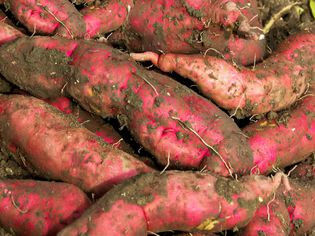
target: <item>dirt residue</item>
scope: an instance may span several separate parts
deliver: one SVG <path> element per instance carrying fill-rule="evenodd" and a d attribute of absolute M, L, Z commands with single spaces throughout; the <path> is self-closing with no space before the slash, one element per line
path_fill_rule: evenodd
<path fill-rule="evenodd" d="M 27 38 L 24 38 L 9 44 L 2 46 L 0 50 L 0 72 L 6 79 L 23 89 L 35 95 L 43 98 L 60 96 L 63 87 L 65 83 L 65 78 L 71 77 L 74 69 L 69 65 L 70 59 L 63 52 L 56 50 L 47 50 L 44 48 L 36 46 L 34 42 Z"/>
<path fill-rule="evenodd" d="M 285 7 L 289 5 L 297 2 L 301 2 L 303 4 L 294 6 L 277 21 L 276 21 L 271 30 L 267 36 L 268 47 L 273 51 L 281 41 L 285 40 L 288 36 L 298 32 L 302 30 L 315 30 L 315 23 L 310 11 L 308 2 L 310 0 L 303 0 L 299 1 L 291 0 L 258 0 L 260 15 L 263 25 L 265 25 L 270 19 L 275 14 Z"/>
<path fill-rule="evenodd" d="M 0 93 L 9 93 L 12 89 L 12 85 L 8 82 L 0 75 Z"/>
<path fill-rule="evenodd" d="M 9 233 L 2 228 L 0 228 L 0 236 L 13 236 L 13 234 Z"/>
<path fill-rule="evenodd" d="M 24 179 L 30 176 L 27 171 L 19 166 L 14 160 L 7 158 L 3 157 L 0 153 L 0 179 L 5 179 L 3 178 L 12 179 Z"/>

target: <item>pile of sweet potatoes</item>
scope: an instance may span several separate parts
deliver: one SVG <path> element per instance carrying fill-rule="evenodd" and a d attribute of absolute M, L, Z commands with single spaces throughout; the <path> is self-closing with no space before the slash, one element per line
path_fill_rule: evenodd
<path fill-rule="evenodd" d="M 180 235 L 216 235 L 220 233 L 232 235 L 308 235 L 315 230 L 315 214 L 311 207 L 315 205 L 314 165 L 315 137 L 315 34 L 312 30 L 299 32 L 286 38 L 271 55 L 265 57 L 265 31 L 258 16 L 259 10 L 256 0 L 155 0 L 149 1 L 137 0 L 105 1 L 83 0 L 70 2 L 66 0 L 0 0 L 0 176 L 4 177 L 0 182 L 0 233 L 5 230 L 16 235 L 89 235 L 138 236 L 151 234 Z M 22 174 L 12 168 L 9 162 L 22 169 Z"/>
<path fill-rule="evenodd" d="M 141 0 L 128 0 L 96 2 L 91 6 L 85 6 L 79 11 L 67 0 L 48 1 L 22 0 L 0 0 L 6 7 L 6 10 L 13 14 L 15 18 L 25 25 L 29 32 L 43 34 L 54 34 L 69 38 L 92 38 L 104 33 L 115 31 L 111 39 L 113 43 L 122 42 L 131 50 L 138 51 L 151 50 L 169 52 L 194 53 L 204 52 L 224 54 L 226 58 L 231 58 L 244 64 L 249 64 L 256 60 L 260 60 L 264 54 L 264 34 L 260 29 L 261 23 L 259 22 L 257 4 L 255 0 L 233 0 L 199 1 L 195 2 L 190 0 L 156 0 L 148 2 Z M 246 56 L 240 52 L 246 52 Z M 210 48 L 215 51 L 207 50 Z"/>

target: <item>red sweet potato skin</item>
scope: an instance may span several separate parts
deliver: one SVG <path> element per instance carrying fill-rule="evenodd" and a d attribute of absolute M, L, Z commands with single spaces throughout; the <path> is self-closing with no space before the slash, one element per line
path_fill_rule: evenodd
<path fill-rule="evenodd" d="M 268 203 L 269 211 L 267 209 L 267 204 L 260 207 L 256 212 L 254 217 L 248 225 L 241 231 L 241 235 L 254 235 L 264 235 L 268 236 L 275 235 L 308 235 L 315 226 L 314 218 L 315 214 L 311 206 L 313 206 L 315 201 L 315 196 L 314 179 L 306 181 L 302 180 L 290 179 L 290 185 L 291 189 L 289 191 L 280 186 L 275 193 L 276 199 Z M 270 220 L 268 222 L 268 212 L 269 212 Z"/>
<path fill-rule="evenodd" d="M 70 99 L 66 97 L 57 97 L 59 98 L 44 100 L 66 114 L 70 114 L 74 115 L 79 123 L 80 123 L 86 128 L 94 133 L 98 136 L 102 138 L 105 142 L 111 145 L 116 148 L 120 149 L 128 153 L 133 154 L 133 150 L 130 145 L 125 142 L 117 131 L 110 125 L 106 123 L 99 117 L 87 112 L 80 107 L 76 104 Z"/>
<path fill-rule="evenodd" d="M 71 76 L 72 71 L 68 64 L 71 61 L 70 56 L 77 45 L 77 41 L 71 41 L 60 38 L 55 38 L 49 37 L 45 38 L 37 37 L 32 38 L 24 37 L 12 43 L 8 43 L 0 48 L 0 72 L 6 79 L 20 87 L 20 88 L 29 92 L 32 91 L 33 95 L 44 98 L 52 98 L 60 96 L 66 83 L 64 78 Z"/>
<path fill-rule="evenodd" d="M 0 46 L 8 42 L 10 42 L 16 39 L 24 36 L 23 33 L 22 33 L 13 27 L 8 24 L 4 22 L 0 21 Z"/>
<path fill-rule="evenodd" d="M 80 125 L 73 117 L 64 115 L 53 107 L 38 99 L 19 95 L 2 95 L 0 98 L 0 132 L 2 151 L 4 155 L 12 155 L 18 161 L 32 171 L 44 177 L 59 180 L 77 185 L 82 189 L 87 192 L 95 193 L 97 195 L 104 193 L 114 185 L 137 174 L 153 171 L 153 170 L 127 153 L 106 144 L 97 136 Z"/>
<path fill-rule="evenodd" d="M 76 71 L 75 79 L 69 83 L 66 88 L 69 94 L 81 105 L 87 110 L 103 117 L 116 116 L 122 121 L 122 125 L 126 125 L 135 139 L 148 150 L 165 166 L 170 159 L 170 165 L 179 168 L 201 168 L 205 166 L 212 171 L 224 175 L 230 174 L 223 160 L 236 172 L 242 173 L 252 163 L 251 154 L 248 150 L 247 141 L 233 121 L 213 104 L 170 78 L 157 73 L 144 70 L 127 56 L 116 50 L 104 45 L 93 43 L 81 42 L 72 55 L 72 64 Z M 222 159 L 210 149 L 209 144 L 221 155 Z"/>
<path fill-rule="evenodd" d="M 0 72 L 6 70 L 6 78 L 17 85 L 38 96 L 44 97 L 57 95 L 62 90 L 70 94 L 86 110 L 103 117 L 118 116 L 123 126 L 127 126 L 137 141 L 154 155 L 162 165 L 166 165 L 169 158 L 171 166 L 181 168 L 207 168 L 216 173 L 223 175 L 228 175 L 232 172 L 241 173 L 248 171 L 252 164 L 251 153 L 246 139 L 233 121 L 213 104 L 170 78 L 144 69 L 123 53 L 103 44 L 83 41 L 67 41 L 71 48 L 61 46 L 65 39 L 55 42 L 60 39 L 54 38 L 38 37 L 33 39 L 23 39 L 27 48 L 35 43 L 46 50 L 36 49 L 36 54 L 40 59 L 44 56 L 50 57 L 50 51 L 54 56 L 57 50 L 61 50 L 66 61 L 71 60 L 71 65 L 63 64 L 66 68 L 57 68 L 65 73 L 56 77 L 61 80 L 56 87 L 52 82 L 46 87 L 46 81 L 52 76 L 46 72 L 52 70 L 50 63 L 42 67 L 36 67 L 41 79 L 32 80 L 29 85 L 27 80 L 19 77 L 14 73 L 15 67 L 9 64 L 7 58 L 13 57 L 16 51 L 23 59 L 20 64 L 25 68 L 19 67 L 21 73 L 34 70 L 34 63 L 28 62 L 33 60 L 28 53 L 24 53 L 13 44 L 8 47 L 2 48 L 4 52 L 0 57 Z"/>
<path fill-rule="evenodd" d="M 49 182 L 29 180 L 0 180 L 0 225 L 8 230 L 13 231 L 16 235 L 39 236 L 52 236 L 81 215 L 90 205 L 90 201 L 84 193 L 78 188 L 72 185 L 64 183 Z"/>
<path fill-rule="evenodd" d="M 27 27 L 30 32 L 42 33 L 47 34 L 53 34 L 57 33 L 59 35 L 70 38 L 79 37 L 84 37 L 85 31 L 85 25 L 82 16 L 70 2 L 65 0 L 56 0 L 52 1 L 48 0 L 38 0 L 40 1 L 32 0 L 5 0 L 3 3 L 10 7 L 8 8 L 13 14 L 21 23 Z"/>
<path fill-rule="evenodd" d="M 290 231 L 290 218 L 289 213 L 285 204 L 284 199 L 276 199 L 269 203 L 267 208 L 267 204 L 263 205 L 256 211 L 255 215 L 251 220 L 249 224 L 243 229 L 239 235 L 246 236 L 260 236 L 262 235 L 267 236 L 271 236 L 275 235 L 280 236 L 285 236 L 289 235 Z M 269 219 L 267 218 L 269 213 Z"/>
<path fill-rule="evenodd" d="M 279 123 L 275 120 L 271 120 L 263 119 L 244 128 L 243 130 L 249 137 L 248 141 L 253 152 L 254 160 L 254 164 L 252 170 L 255 173 L 266 173 L 271 171 L 273 167 L 285 167 L 298 162 L 304 159 L 314 151 L 315 147 L 314 136 L 315 138 L 315 97 L 311 95 L 312 96 L 307 96 L 301 100 L 295 108 L 289 111 L 290 115 L 284 123 Z M 314 91 L 312 87 L 310 92 Z"/>
<path fill-rule="evenodd" d="M 226 229 L 230 229 L 236 226 L 240 227 L 246 225 L 254 213 L 256 208 L 260 203 L 268 198 L 272 192 L 276 190 L 279 184 L 279 176 L 277 176 L 275 181 L 261 176 L 250 176 L 243 178 L 238 181 L 219 178 L 206 174 L 186 172 L 169 171 L 162 175 L 158 174 L 147 174 L 139 176 L 130 181 L 116 187 L 106 194 L 95 204 L 82 215 L 83 216 L 59 233 L 58 236 L 67 235 L 71 236 L 83 234 L 88 232 L 91 235 L 105 235 L 107 231 L 114 235 L 126 235 L 130 236 L 135 235 L 147 235 L 147 231 L 156 232 L 160 232 L 170 230 L 180 230 L 189 231 L 195 229 L 211 231 L 217 232 Z M 135 226 L 129 232 L 130 225 Z M 123 222 L 115 219 L 121 219 L 122 216 Z"/>
<path fill-rule="evenodd" d="M 98 35 L 104 32 L 110 32 L 115 30 L 122 26 L 127 19 L 128 14 L 130 10 L 133 6 L 133 0 L 122 0 L 120 1 L 107 1 L 100 4 L 89 6 L 84 8 L 80 11 L 83 16 L 84 21 L 86 25 L 86 31 L 85 38 L 93 38 Z"/>
<path fill-rule="evenodd" d="M 234 0 L 229 2 L 224 0 L 214 1 L 187 1 L 171 0 L 173 1 L 158 0 L 149 2 L 142 0 L 137 0 L 134 7 L 130 13 L 129 20 L 124 29 L 126 36 L 127 43 L 134 51 L 161 50 L 164 52 L 187 53 L 196 53 L 200 51 L 204 52 L 209 48 L 213 48 L 223 53 L 226 52 L 227 57 L 233 57 L 236 61 L 240 61 L 246 63 L 252 63 L 254 59 L 253 57 L 244 58 L 241 50 L 244 49 L 249 52 L 252 50 L 256 53 L 257 58 L 261 58 L 264 52 L 264 45 L 263 41 L 256 40 L 254 41 L 248 40 L 251 45 L 251 50 L 246 50 L 246 46 L 237 47 L 247 44 L 247 40 L 239 38 L 238 36 L 230 33 L 227 39 L 223 36 L 224 32 L 220 26 L 230 26 L 238 22 L 241 11 L 229 10 L 226 4 L 231 4 L 232 2 L 241 9 L 251 3 L 251 8 L 243 9 L 242 14 L 250 19 L 257 13 L 256 2 L 254 1 Z M 252 26 L 260 26 L 256 19 L 251 22 Z M 144 18 L 147 22 L 147 27 L 144 28 L 142 24 Z"/>
<path fill-rule="evenodd" d="M 256 17 L 253 17 L 258 13 L 256 1 L 246 0 L 230 0 L 203 1 L 159 0 L 151 1 L 137 0 L 131 9 L 127 20 L 122 28 L 120 41 L 122 39 L 131 51 L 140 52 L 146 51 L 182 53 L 197 53 L 207 51 L 208 54 L 219 56 L 223 55 L 228 59 L 232 59 L 243 64 L 250 64 L 261 59 L 264 53 L 265 40 L 257 40 L 259 33 L 253 33 L 253 29 L 261 26 Z M 235 28 L 235 25 L 239 25 L 237 33 L 233 33 L 231 28 Z M 256 40 L 251 39 L 252 34 L 256 34 Z M 206 50 L 210 48 L 215 50 Z"/>
<path fill-rule="evenodd" d="M 170 54 L 158 55 L 150 52 L 142 54 L 131 54 L 135 59 L 142 60 L 149 59 L 164 72 L 175 72 L 193 81 L 197 84 L 204 95 L 216 102 L 219 106 L 228 110 L 240 117 L 280 110 L 288 107 L 294 103 L 303 93 L 312 79 L 315 72 L 315 59 L 313 55 L 315 54 L 315 34 L 307 33 L 301 33 L 297 35 L 289 37 L 274 54 L 261 63 L 255 65 L 255 69 L 249 68 L 237 68 L 222 59 L 200 55 Z"/>
<path fill-rule="evenodd" d="M 290 183 L 293 189 L 287 193 L 284 193 L 284 197 L 290 217 L 291 223 L 291 230 L 290 235 L 298 236 L 299 235 L 308 235 L 315 226 L 315 213 L 312 206 L 315 206 L 315 190 L 314 186 L 315 182 L 313 178 L 312 180 L 308 181 L 295 181 L 291 180 Z"/>

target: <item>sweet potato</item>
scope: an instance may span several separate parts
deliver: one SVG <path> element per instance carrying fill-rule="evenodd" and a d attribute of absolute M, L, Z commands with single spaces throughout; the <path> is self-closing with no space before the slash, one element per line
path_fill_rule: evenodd
<path fill-rule="evenodd" d="M 82 16 L 79 12 L 69 1 L 65 0 L 4 0 L 3 2 L 17 19 L 24 25 L 26 26 L 29 31 L 34 33 L 49 34 L 57 34 L 62 36 L 71 38 L 78 37 L 84 37 L 85 33 L 85 24 L 83 20 Z"/>
<path fill-rule="evenodd" d="M 0 73 L 9 81 L 20 87 L 20 88 L 29 92 L 32 91 L 33 95 L 43 98 L 55 98 L 61 96 L 63 93 L 63 89 L 66 83 L 65 78 L 70 77 L 72 72 L 71 67 L 67 66 L 71 60 L 70 55 L 77 46 L 77 42 L 59 38 L 46 38 L 36 37 L 31 39 L 27 37 L 23 37 L 16 41 L 2 46 L 0 50 L 1 63 L 0 64 Z"/>
<path fill-rule="evenodd" d="M 244 236 L 271 236 L 275 235 L 280 236 L 288 236 L 291 230 L 290 227 L 290 217 L 287 208 L 283 199 L 278 199 L 279 197 L 276 198 L 268 203 L 270 204 L 265 204 L 256 211 L 255 215 L 248 225 L 242 229 L 239 235 Z"/>
<path fill-rule="evenodd" d="M 163 166 L 169 163 L 171 167 L 202 168 L 206 165 L 209 170 L 228 176 L 232 171 L 241 172 L 245 170 L 247 163 L 251 163 L 251 154 L 248 150 L 246 139 L 235 124 L 229 117 L 210 102 L 168 77 L 144 69 L 135 63 L 126 55 L 106 45 L 88 42 L 80 43 L 72 55 L 72 64 L 76 70 L 75 78 L 66 85 L 67 92 L 82 106 L 87 110 L 103 117 L 114 116 L 119 116 L 120 121 L 129 128 L 132 135 L 140 144 L 154 155 Z"/>
<path fill-rule="evenodd" d="M 202 0 L 195 1 L 187 0 L 157 0 L 151 1 L 139 0 L 133 1 L 129 0 L 119 1 L 111 0 L 102 5 L 97 7 L 93 6 L 81 10 L 87 25 L 87 33 L 91 38 L 100 33 L 109 32 L 117 28 L 123 24 L 120 36 L 119 41 L 123 40 L 129 49 L 133 51 L 141 52 L 149 50 L 180 53 L 195 53 L 207 51 L 210 54 L 218 55 L 217 52 L 224 54 L 226 58 L 231 58 L 243 64 L 250 64 L 257 60 L 261 59 L 264 53 L 264 40 L 258 40 L 261 34 L 256 28 L 261 27 L 257 17 L 255 17 L 258 13 L 256 0 L 218 0 L 214 1 Z M 206 50 L 210 48 L 214 50 Z"/>
<path fill-rule="evenodd" d="M 277 111 L 290 106 L 303 94 L 309 82 L 313 77 L 315 70 L 315 34 L 305 33 L 289 37 L 274 54 L 263 62 L 256 65 L 254 69 L 244 68 L 238 69 L 224 60 L 212 57 L 200 55 L 167 54 L 163 55 L 159 55 L 155 53 L 149 52 L 141 54 L 130 54 L 133 58 L 140 61 L 149 60 L 155 65 L 165 72 L 175 72 L 195 82 L 203 94 L 216 102 L 219 106 L 229 110 L 233 113 L 238 112 L 240 116 L 250 116 L 254 114 L 259 114 L 271 111 Z"/>
<path fill-rule="evenodd" d="M 315 182 L 312 180 L 308 182 L 303 182 L 299 183 L 292 180 L 291 179 L 290 183 L 293 189 L 285 195 L 285 199 L 290 216 L 291 222 L 291 230 L 290 235 L 307 235 L 315 226 L 315 213 L 312 207 L 315 203 L 315 191 L 314 186 Z"/>
<path fill-rule="evenodd" d="M 81 215 L 85 209 L 89 207 L 90 201 L 84 193 L 78 188 L 72 185 L 64 183 L 37 181 L 31 180 L 0 180 L 0 226 L 9 230 L 17 235 L 38 236 L 52 236 Z"/>
<path fill-rule="evenodd" d="M 311 94 L 305 95 L 305 98 L 301 99 L 294 109 L 289 110 L 289 116 L 285 119 L 277 121 L 277 119 L 270 120 L 264 119 L 258 121 L 245 127 L 243 130 L 249 137 L 248 141 L 253 151 L 254 163 L 252 170 L 253 173 L 266 173 L 271 171 L 273 167 L 280 167 L 280 168 L 292 165 L 304 159 L 314 152 L 315 148 L 315 144 L 314 140 L 315 134 L 315 98 L 313 95 L 314 89 L 312 84 L 309 93 Z"/>
<path fill-rule="evenodd" d="M 89 6 L 81 10 L 86 27 L 86 37 L 92 38 L 102 33 L 106 32 L 110 32 L 117 29 L 122 26 L 127 19 L 128 14 L 130 10 L 133 6 L 133 0 L 122 0 L 120 1 L 108 1 L 104 2 L 99 5 L 95 6 L 96 5 Z"/>
<path fill-rule="evenodd" d="M 110 189 L 113 185 L 140 173 L 154 171 L 130 155 L 105 143 L 97 136 L 83 127 L 71 116 L 66 116 L 58 110 L 41 100 L 35 98 L 18 95 L 0 95 L 0 130 L 1 150 L 4 155 L 11 155 L 18 161 L 25 166 L 31 171 L 44 177 L 59 180 L 77 185 L 85 191 L 99 195 Z"/>
<path fill-rule="evenodd" d="M 16 39 L 24 36 L 25 35 L 18 30 L 8 24 L 4 22 L 0 21 L 0 46 L 5 43 L 10 42 Z"/>
<path fill-rule="evenodd" d="M 127 126 L 136 140 L 156 157 L 163 166 L 168 164 L 172 167 L 183 168 L 202 168 L 206 166 L 211 171 L 224 175 L 232 174 L 232 172 L 241 173 L 252 167 L 252 158 L 246 138 L 242 135 L 240 130 L 230 118 L 213 104 L 170 78 L 154 72 L 147 71 L 132 60 L 125 54 L 104 44 L 82 41 L 71 41 L 66 44 L 76 45 L 75 50 L 71 51 L 71 67 L 67 64 L 66 72 L 73 72 L 72 76 L 64 72 L 67 77 L 60 80 L 68 79 L 63 90 L 70 94 L 85 110 L 104 117 L 118 117 L 123 126 Z M 30 82 L 28 78 L 22 78 L 23 70 L 32 71 L 35 65 L 32 61 L 31 55 L 20 50 L 18 46 L 24 44 L 26 49 L 35 44 L 41 45 L 45 42 L 57 40 L 44 37 L 39 37 L 31 39 L 21 39 L 10 45 L 0 47 L 0 72 L 5 71 L 7 79 L 33 94 L 47 96 L 45 89 L 41 84 L 47 82 L 36 79 Z M 36 58 L 49 57 L 50 50 L 55 54 L 55 49 L 37 50 Z M 35 67 L 39 74 L 43 74 L 46 80 L 50 77 L 47 71 L 53 71 L 47 67 Z M 15 66 L 11 62 L 17 54 L 22 60 Z M 55 93 L 60 93 L 61 88 L 54 89 Z M 16 67 L 21 71 L 17 77 Z M 27 88 L 24 84 L 30 83 L 32 85 Z M 40 94 L 38 88 L 43 88 Z M 66 40 L 62 39 L 58 45 Z M 64 68 L 58 67 L 58 71 Z M 50 85 L 45 87 L 50 89 Z"/>
<path fill-rule="evenodd" d="M 117 131 L 110 125 L 106 123 L 99 117 L 91 114 L 87 112 L 80 107 L 68 98 L 66 97 L 60 97 L 55 99 L 46 99 L 45 101 L 57 108 L 61 111 L 66 114 L 70 114 L 74 115 L 79 123 L 80 123 L 86 128 L 94 133 L 98 136 L 102 138 L 105 142 L 112 145 L 117 148 L 122 150 L 133 155 L 133 151 L 129 144 L 125 142 Z"/>
<path fill-rule="evenodd" d="M 169 171 L 162 175 L 153 173 L 142 175 L 115 187 L 102 197 L 77 220 L 72 224 L 60 232 L 58 236 L 68 235 L 67 236 L 81 235 L 87 233 L 91 236 L 96 235 L 106 235 L 109 231 L 113 236 L 120 235 L 136 236 L 147 235 L 147 231 L 158 232 L 170 230 L 179 230 L 190 231 L 194 229 L 216 232 L 226 229 L 245 226 L 254 214 L 257 207 L 264 201 L 268 200 L 270 196 L 278 187 L 281 181 L 283 175 L 280 173 L 275 176 L 273 180 L 263 176 L 250 176 L 242 177 L 239 181 L 227 179 L 223 177 L 217 177 L 207 174 L 188 172 Z"/>
<path fill-rule="evenodd" d="M 267 205 L 262 206 L 256 213 L 255 216 L 245 228 L 241 235 L 259 236 L 262 235 L 309 235 L 309 233 L 315 226 L 315 213 L 312 207 L 315 203 L 315 190 L 314 186 L 315 180 L 301 182 L 296 180 L 290 179 L 290 191 L 284 190 L 282 185 L 277 191 L 276 193 L 277 199 L 269 202 L 269 212 L 267 209 Z M 270 217 L 270 221 L 268 221 L 268 212 Z M 271 231 L 277 229 L 277 231 Z"/>
<path fill-rule="evenodd" d="M 121 149 L 121 150 L 130 154 L 147 165 L 153 168 L 157 167 L 155 163 L 154 163 L 152 159 L 146 156 L 139 156 L 135 151 L 128 143 L 123 140 L 122 136 L 109 124 L 104 122 L 102 118 L 98 116 L 92 114 L 84 110 L 78 105 L 66 97 L 61 97 L 54 99 L 46 99 L 45 101 L 54 106 L 66 114 L 71 114 L 76 117 L 78 122 L 101 138 L 103 139 L 103 141 L 111 145 L 116 148 Z"/>

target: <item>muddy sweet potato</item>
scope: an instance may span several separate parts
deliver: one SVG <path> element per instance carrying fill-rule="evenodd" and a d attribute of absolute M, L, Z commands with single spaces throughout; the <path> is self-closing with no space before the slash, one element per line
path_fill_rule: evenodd
<path fill-rule="evenodd" d="M 281 185 L 277 190 L 275 194 L 276 198 L 268 203 L 260 207 L 260 209 L 256 212 L 254 217 L 248 225 L 242 230 L 240 235 L 249 236 L 258 236 L 263 235 L 267 236 L 278 235 L 309 235 L 310 231 L 315 227 L 315 219 L 314 221 L 315 213 L 311 206 L 314 206 L 315 200 L 315 195 L 314 180 L 305 181 L 301 181 L 294 179 L 290 179 L 290 190 L 285 190 Z"/>
<path fill-rule="evenodd" d="M 81 42 L 72 55 L 72 64 L 76 72 L 72 80 L 66 86 L 67 92 L 82 106 L 87 110 L 103 117 L 118 116 L 122 125 L 128 127 L 132 135 L 140 144 L 154 155 L 163 166 L 169 163 L 171 167 L 183 168 L 207 168 L 212 171 L 224 175 L 229 175 L 232 171 L 241 172 L 245 170 L 247 163 L 251 163 L 251 154 L 248 150 L 246 138 L 241 134 L 239 129 L 229 117 L 210 102 L 170 78 L 157 73 L 148 71 L 135 63 L 126 55 L 106 45 L 89 42 Z"/>
<path fill-rule="evenodd" d="M 3 44 L 10 42 L 16 39 L 24 36 L 24 34 L 20 32 L 20 31 L 16 29 L 12 26 L 2 21 L 0 21 L 0 47 Z"/>
<path fill-rule="evenodd" d="M 242 177 L 239 181 L 227 179 L 223 177 L 217 177 L 207 174 L 188 172 L 169 171 L 162 175 L 158 174 L 144 174 L 115 187 L 106 194 L 82 215 L 79 219 L 59 233 L 58 236 L 68 236 L 81 235 L 87 233 L 91 236 L 96 235 L 106 235 L 109 231 L 113 236 L 120 235 L 136 236 L 147 235 L 147 231 L 154 232 L 160 232 L 170 230 L 181 230 L 185 231 L 198 230 L 205 230 L 211 232 L 216 232 L 235 227 L 241 227 L 246 225 L 252 217 L 255 212 L 257 207 L 263 202 L 269 199 L 270 195 L 276 190 L 281 182 L 283 174 L 279 173 L 273 179 L 262 176 L 250 176 Z"/>
<path fill-rule="evenodd" d="M 308 94 L 295 105 L 295 108 L 288 110 L 289 114 L 280 119 L 280 118 L 271 120 L 263 119 L 249 125 L 243 129 L 243 132 L 249 136 L 248 141 L 251 147 L 253 153 L 254 163 L 252 170 L 253 173 L 266 173 L 271 171 L 273 167 L 279 167 L 281 168 L 295 164 L 305 159 L 315 151 L 315 144 L 314 140 L 315 134 L 315 104 L 314 89 L 312 84 Z"/>
<path fill-rule="evenodd" d="M 109 37 L 110 42 L 122 41 L 132 51 L 142 52 L 148 50 L 179 53 L 191 53 L 206 52 L 218 56 L 222 53 L 226 58 L 235 60 L 243 64 L 250 64 L 257 60 L 261 59 L 264 53 L 264 40 L 258 40 L 261 35 L 261 31 L 257 30 L 261 26 L 256 16 L 258 13 L 256 0 L 218 0 L 214 1 L 202 0 L 195 1 L 187 0 L 159 0 L 149 1 L 139 0 L 133 1 L 129 0 L 119 1 L 112 0 L 104 3 L 97 7 L 93 6 L 88 7 L 81 10 L 86 23 L 87 33 L 88 37 L 93 37 L 98 34 L 114 30 L 123 25 L 120 32 L 114 32 L 114 37 Z"/>
<path fill-rule="evenodd" d="M 267 204 L 265 204 L 258 209 L 248 225 L 242 229 L 238 235 L 243 236 L 260 236 L 262 235 L 267 236 L 271 236 L 275 235 L 280 236 L 288 236 L 291 230 L 290 227 L 290 216 L 286 206 L 283 198 L 279 199 L 277 198 Z"/>
<path fill-rule="evenodd" d="M 85 33 L 85 24 L 83 20 L 82 16 L 76 8 L 69 1 L 65 0 L 38 0 L 4 0 L 3 2 L 12 13 L 30 32 L 44 34 L 56 34 L 60 35 L 64 37 L 72 38 L 77 37 L 84 37 Z"/>
<path fill-rule="evenodd" d="M 78 188 L 70 184 L 53 182 L 49 182 L 29 180 L 0 180 L 0 226 L 17 235 L 24 236 L 52 236 L 81 215 L 85 209 L 90 206 L 90 201 L 86 195 Z"/>
<path fill-rule="evenodd" d="M 24 37 L 17 40 L 12 43 L 8 43 L 2 46 L 0 50 L 1 63 L 0 64 L 0 73 L 9 81 L 17 85 L 22 89 L 27 91 L 38 97 L 45 98 L 53 98 L 60 97 L 64 91 L 63 89 L 66 83 L 65 79 L 71 76 L 72 71 L 68 64 L 71 60 L 70 57 L 73 51 L 77 46 L 77 42 L 59 38 L 50 38 L 35 37 L 31 39 L 27 37 Z"/>
<path fill-rule="evenodd" d="M 67 116 L 43 101 L 32 97 L 28 97 L 20 95 L 0 95 L 0 128 L 1 150 L 3 155 L 11 155 L 20 163 L 31 171 L 46 178 L 55 179 L 74 184 L 78 186 L 85 191 L 99 195 L 110 189 L 113 185 L 140 173 L 149 172 L 153 170 L 130 155 L 105 143 L 97 136 L 83 127 L 71 116 Z"/>
<path fill-rule="evenodd" d="M 135 62 L 127 55 L 106 45 L 94 42 L 80 41 L 70 41 L 66 44 L 74 45 L 75 49 L 68 48 L 70 64 L 61 64 L 67 68 L 56 67 L 65 77 L 60 85 L 64 84 L 63 89 L 77 101 L 85 110 L 103 117 L 118 117 L 122 126 L 127 126 L 136 140 L 156 157 L 161 164 L 165 166 L 169 163 L 171 167 L 184 168 L 206 168 L 221 175 L 248 172 L 252 165 L 252 158 L 246 138 L 242 134 L 240 130 L 230 118 L 213 104 L 179 83 L 166 76 L 146 70 Z M 47 96 L 46 88 L 51 89 L 54 85 L 44 87 L 46 80 L 50 77 L 47 71 L 53 71 L 49 64 L 43 67 L 35 67 L 32 55 L 20 50 L 18 45 L 25 45 L 25 52 L 35 44 L 40 45 L 56 40 L 46 37 L 36 37 L 32 39 L 23 38 L 7 46 L 5 45 L 0 48 L 0 72 L 6 70 L 6 79 L 27 90 L 31 94 Z M 44 81 L 38 79 L 31 81 L 21 77 L 23 70 L 32 71 L 36 69 Z M 49 57 L 49 53 L 55 54 L 56 49 L 46 47 L 45 51 L 36 49 L 36 58 Z M 16 66 L 11 63 L 15 58 L 15 54 L 22 58 Z M 17 65 L 20 71 L 19 76 L 14 72 Z M 31 87 L 26 87 L 24 83 L 30 83 Z M 61 44 L 67 39 L 63 39 L 57 44 Z M 60 93 L 60 86 L 55 92 Z"/>
<path fill-rule="evenodd" d="M 294 236 L 303 235 L 309 235 L 310 231 L 315 228 L 315 213 L 312 207 L 315 203 L 315 191 L 314 187 L 315 182 L 313 178 L 313 180 L 301 182 L 295 182 L 291 179 L 290 183 L 293 189 L 284 195 L 284 196 L 288 211 L 290 215 L 291 225 L 291 230 L 290 235 L 296 235 Z"/>
<path fill-rule="evenodd" d="M 271 111 L 277 111 L 290 106 L 303 94 L 308 84 L 313 77 L 315 70 L 315 34 L 303 33 L 286 39 L 274 54 L 261 63 L 257 64 L 254 69 L 246 68 L 238 69 L 231 64 L 221 59 L 200 55 L 169 54 L 161 55 L 150 52 L 130 55 L 135 59 L 141 61 L 150 60 L 155 65 L 165 72 L 175 72 L 195 82 L 203 94 L 214 101 L 221 107 L 229 110 L 239 116 L 250 116 L 254 114 L 259 114 Z"/>

